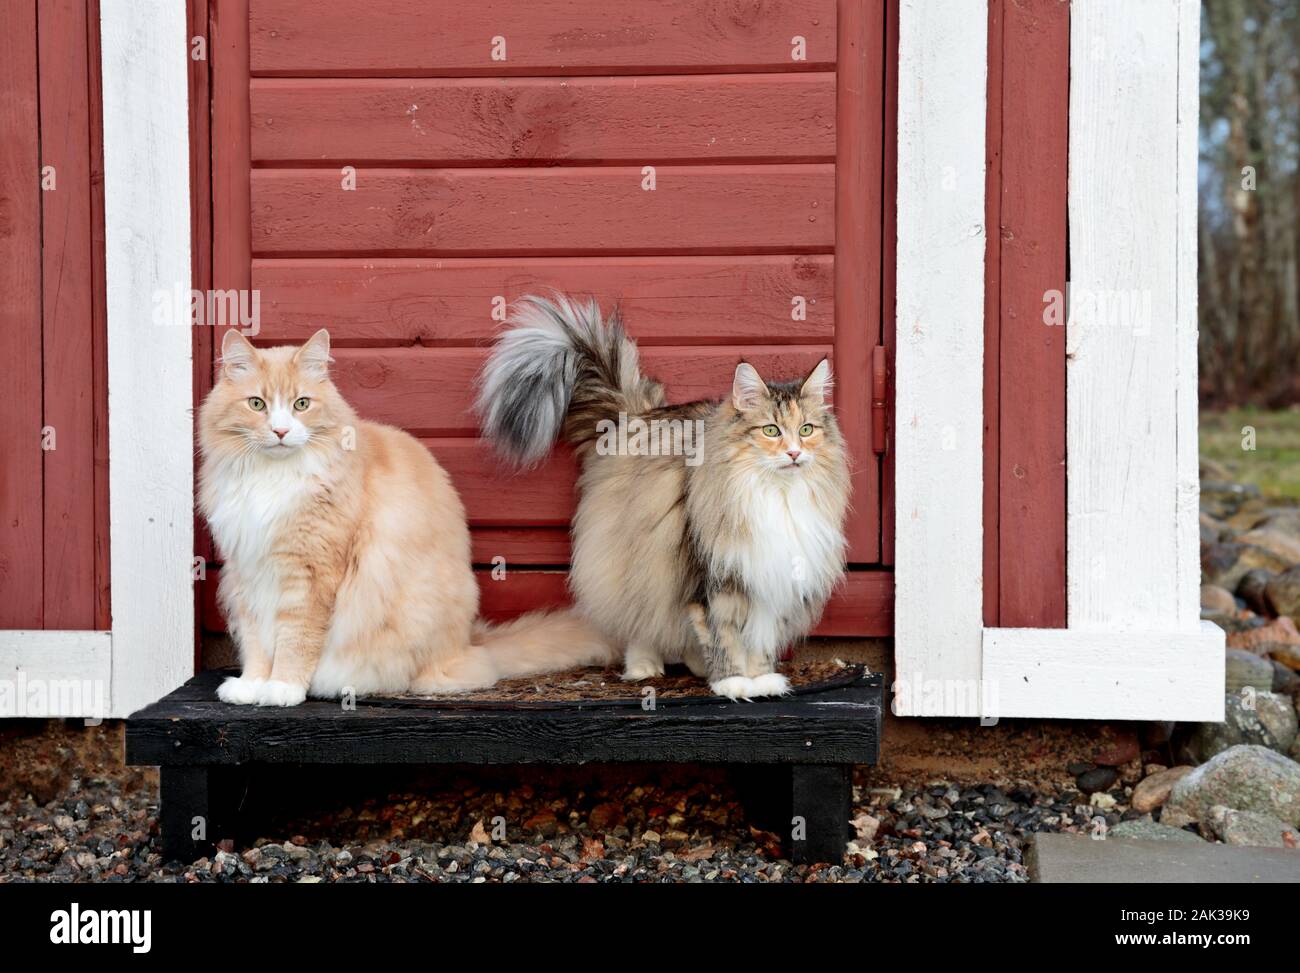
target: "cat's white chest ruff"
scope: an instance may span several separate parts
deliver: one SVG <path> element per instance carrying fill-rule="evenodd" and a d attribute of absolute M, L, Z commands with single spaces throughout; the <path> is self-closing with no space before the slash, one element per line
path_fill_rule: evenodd
<path fill-rule="evenodd" d="M 279 532 L 291 521 L 311 494 L 313 478 L 296 465 L 277 461 L 258 465 L 240 475 L 232 475 L 216 484 L 215 498 L 208 520 L 217 546 L 225 561 L 249 569 L 267 557 Z"/>
<path fill-rule="evenodd" d="M 748 543 L 740 546 L 738 568 L 751 594 L 778 615 L 807 598 L 820 596 L 838 571 L 842 535 L 837 524 L 828 519 L 802 481 L 780 487 L 764 484 L 755 488 L 748 498 L 750 532 Z"/>

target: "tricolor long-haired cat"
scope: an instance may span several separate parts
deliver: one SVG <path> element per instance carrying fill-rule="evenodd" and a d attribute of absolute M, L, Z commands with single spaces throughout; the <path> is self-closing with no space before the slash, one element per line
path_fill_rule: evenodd
<path fill-rule="evenodd" d="M 641 376 L 636 345 L 627 338 L 616 315 L 603 322 L 597 304 L 559 296 L 552 300 L 528 296 L 519 303 L 485 370 L 478 405 L 487 434 L 507 456 L 526 466 L 542 458 L 560 436 L 575 446 L 581 461 L 580 498 L 573 524 L 571 585 L 578 609 L 617 645 L 626 646 L 624 679 L 637 680 L 663 673 L 665 662 L 685 662 L 695 674 L 707 677 L 714 692 L 734 699 L 788 693 L 788 679 L 774 671 L 779 651 L 812 630 L 844 568 L 846 545 L 843 525 L 851 492 L 846 448 L 826 400 L 832 378 L 823 359 L 804 380 L 768 384 L 750 364 L 739 364 L 729 398 L 667 407 L 661 385 Z M 634 418 L 687 442 L 675 422 L 702 429 L 697 455 L 644 455 L 646 449 L 612 448 L 612 424 L 630 425 Z"/>
<path fill-rule="evenodd" d="M 331 382 L 328 332 L 322 329 L 301 347 L 257 349 L 234 329 L 223 336 L 221 375 L 200 411 L 200 505 L 224 562 L 218 596 L 241 654 L 242 675 L 224 681 L 218 693 L 225 702 L 289 706 L 311 696 L 453 692 L 485 687 L 502 677 L 608 661 L 617 656 L 586 623 L 571 613 L 533 614 L 496 629 L 477 623 L 478 599 L 465 512 L 450 479 L 423 444 L 401 430 L 359 419 Z"/>

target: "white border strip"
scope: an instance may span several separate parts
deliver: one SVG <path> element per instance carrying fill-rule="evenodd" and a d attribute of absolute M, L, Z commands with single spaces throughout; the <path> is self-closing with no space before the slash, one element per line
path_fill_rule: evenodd
<path fill-rule="evenodd" d="M 897 316 L 896 393 L 895 659 L 897 680 L 913 684 L 939 679 L 977 682 L 981 674 L 982 581 L 983 350 L 985 141 L 988 15 L 985 0 L 938 4 L 927 0 L 902 0 L 899 13 Z M 894 705 L 900 716 L 914 712 L 913 697 L 899 694 Z"/>
<path fill-rule="evenodd" d="M 186 4 L 167 0 L 128 3 L 104 2 L 101 8 L 109 407 L 109 465 L 112 629 L 112 716 L 123 716 L 163 696 L 192 675 L 194 636 L 193 586 L 190 569 L 193 552 L 193 450 L 191 332 L 187 325 L 160 326 L 151 322 L 156 295 L 191 286 Z"/>

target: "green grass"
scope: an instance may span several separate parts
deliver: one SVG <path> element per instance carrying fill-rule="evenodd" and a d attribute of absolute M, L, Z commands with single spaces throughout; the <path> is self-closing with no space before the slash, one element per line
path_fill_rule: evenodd
<path fill-rule="evenodd" d="M 1300 409 L 1270 411 L 1242 408 L 1218 412 L 1202 412 L 1200 416 L 1200 456 L 1225 466 L 1233 481 L 1257 485 L 1264 494 L 1300 498 Z M 1256 448 L 1252 451 L 1243 448 L 1245 426 L 1254 427 Z"/>

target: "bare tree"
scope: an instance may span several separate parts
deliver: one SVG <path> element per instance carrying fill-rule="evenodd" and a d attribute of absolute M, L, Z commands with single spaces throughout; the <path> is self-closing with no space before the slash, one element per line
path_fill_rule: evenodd
<path fill-rule="evenodd" d="M 1300 178 L 1297 173 L 1297 138 L 1300 133 L 1300 6 L 1293 0 L 1204 0 L 1203 9 L 1200 196 L 1200 305 L 1202 402 L 1211 406 L 1251 403 L 1274 408 L 1300 401 L 1300 222 Z"/>

